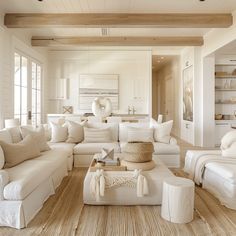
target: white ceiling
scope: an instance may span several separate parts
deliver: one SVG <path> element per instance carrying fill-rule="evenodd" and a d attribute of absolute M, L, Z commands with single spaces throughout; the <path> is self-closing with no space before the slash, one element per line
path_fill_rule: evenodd
<path fill-rule="evenodd" d="M 75 13 L 83 13 L 87 12 L 92 13 L 107 12 L 111 13 L 115 12 L 126 13 L 174 13 L 181 12 L 190 13 L 230 13 L 236 9 L 236 0 L 205 0 L 205 2 L 201 2 L 198 0 L 45 0 L 42 2 L 35 0 L 0 0 L 0 8 L 2 12 L 7 13 L 13 12 L 17 12 L 58 13 L 68 12 Z"/>

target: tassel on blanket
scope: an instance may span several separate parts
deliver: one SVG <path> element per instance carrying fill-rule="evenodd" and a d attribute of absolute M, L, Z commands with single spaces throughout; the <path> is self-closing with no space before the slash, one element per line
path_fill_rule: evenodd
<path fill-rule="evenodd" d="M 146 178 L 142 175 L 141 174 L 141 170 L 135 170 L 135 177 L 137 177 L 137 197 L 143 197 L 144 195 L 148 195 L 149 193 L 148 184 Z"/>
<path fill-rule="evenodd" d="M 100 196 L 104 196 L 105 188 L 105 184 L 104 171 L 102 170 L 97 170 L 94 174 L 91 180 L 90 185 L 90 191 L 95 197 L 97 202 L 98 200 L 99 202 Z"/>

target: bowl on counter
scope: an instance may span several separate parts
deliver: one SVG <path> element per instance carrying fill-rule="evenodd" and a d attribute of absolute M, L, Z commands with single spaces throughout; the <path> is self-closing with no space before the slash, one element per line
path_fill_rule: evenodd
<path fill-rule="evenodd" d="M 215 114 L 215 120 L 222 120 L 223 119 L 223 115 L 221 114 Z"/>

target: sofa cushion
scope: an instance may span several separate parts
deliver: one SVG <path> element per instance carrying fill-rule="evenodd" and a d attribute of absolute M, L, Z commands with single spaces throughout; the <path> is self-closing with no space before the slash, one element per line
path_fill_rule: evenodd
<path fill-rule="evenodd" d="M 49 145 L 51 149 L 60 150 L 64 151 L 65 153 L 66 151 L 67 157 L 71 157 L 72 154 L 73 156 L 73 148 L 74 148 L 76 144 L 72 143 L 54 143 L 48 142 L 48 146 Z"/>
<path fill-rule="evenodd" d="M 95 123 L 87 122 L 85 126 L 89 128 L 94 128 L 105 129 L 109 128 L 111 131 L 112 141 L 117 142 L 118 140 L 118 134 L 119 124 L 115 123 L 103 123 L 93 122 Z"/>
<path fill-rule="evenodd" d="M 2 148 L 4 153 L 5 163 L 5 168 L 9 168 L 19 164 L 20 163 L 30 159 L 32 159 L 40 155 L 40 150 L 37 144 L 32 137 L 32 136 L 29 135 L 25 137 L 21 142 L 14 144 L 5 143 L 4 141 L 0 141 L 0 144 Z"/>
<path fill-rule="evenodd" d="M 10 181 L 4 188 L 4 199 L 11 200 L 23 200 L 32 192 L 43 182 L 51 176 L 57 168 L 61 165 L 67 165 L 67 157 L 62 150 L 51 150 L 49 151 L 43 152 L 41 156 L 32 160 L 29 160 L 9 169 L 4 169 L 8 172 Z"/>
<path fill-rule="evenodd" d="M 77 144 L 74 148 L 74 154 L 79 155 L 87 155 L 92 154 L 90 155 L 101 152 L 102 147 L 103 148 L 110 149 L 114 149 L 114 152 L 119 153 L 120 151 L 120 147 L 118 142 L 115 142 L 111 143 L 81 143 Z"/>
<path fill-rule="evenodd" d="M 220 176 L 224 179 L 226 179 L 230 182 L 235 184 L 236 182 L 236 166 L 231 164 L 223 163 L 211 162 L 206 164 L 206 168 L 211 171 Z"/>
<path fill-rule="evenodd" d="M 7 130 L 1 130 L 0 133 L 0 140 L 1 140 L 7 143 L 12 143 L 12 138 L 10 132 Z"/>
<path fill-rule="evenodd" d="M 129 123 L 119 123 L 119 141 L 122 142 L 127 142 L 128 138 L 128 129 L 129 127 L 142 128 L 147 129 L 145 128 L 150 128 L 150 124 L 148 123 L 131 123 L 127 122 Z"/>
<path fill-rule="evenodd" d="M 180 153 L 180 149 L 178 145 L 173 144 L 169 144 L 163 143 L 155 142 L 153 143 L 154 147 L 154 154 L 159 155 L 163 155 L 161 154 L 167 155 L 178 154 Z"/>

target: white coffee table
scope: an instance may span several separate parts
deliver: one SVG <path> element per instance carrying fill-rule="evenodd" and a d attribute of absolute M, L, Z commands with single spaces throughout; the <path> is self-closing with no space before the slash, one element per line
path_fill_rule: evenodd
<path fill-rule="evenodd" d="M 142 175 L 146 177 L 148 184 L 149 190 L 149 194 L 142 197 L 137 197 L 136 188 L 124 186 L 115 187 L 111 188 L 105 190 L 105 194 L 102 198 L 101 196 L 98 202 L 95 197 L 91 192 L 90 189 L 90 183 L 93 176 L 95 172 L 88 171 L 84 180 L 83 198 L 85 204 L 96 205 L 161 205 L 162 201 L 162 196 L 163 182 L 166 178 L 175 176 L 159 159 L 154 161 L 157 163 L 155 168 L 149 171 L 142 172 Z M 133 175 L 133 171 L 107 171 L 104 173 L 110 177 L 121 177 Z"/>

